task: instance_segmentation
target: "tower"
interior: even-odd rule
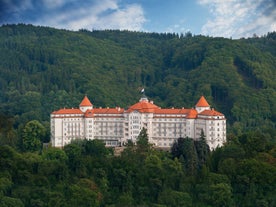
[[[85,96],[79,106],[79,107],[82,112],[85,112],[89,109],[93,109],[93,105],[92,104],[88,98],[89,97]]]
[[[204,96],[201,96],[199,100],[195,106],[195,108],[197,111],[199,113],[205,110],[210,110],[210,106],[206,100]]]

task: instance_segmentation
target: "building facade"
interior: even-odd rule
[[[226,142],[226,119],[223,114],[212,109],[204,97],[202,96],[194,107],[189,109],[183,108],[161,108],[148,99],[144,94],[138,102],[126,109],[118,107],[114,108],[95,108],[86,95],[80,104],[79,108],[67,109],[61,109],[51,113],[51,144],[55,147],[62,147],[69,143],[75,139],[96,139],[103,140],[107,146],[121,146],[129,140],[135,142],[142,128],[146,128],[149,140],[155,147],[167,148],[171,147],[175,140],[181,137],[187,137],[195,139],[199,138],[202,130],[203,130],[207,143],[211,149],[221,146]]]

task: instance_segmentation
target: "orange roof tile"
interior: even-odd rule
[[[83,115],[87,118],[92,117],[94,117],[94,113],[93,109],[91,110],[86,110],[85,115]]]
[[[73,109],[75,108],[71,109],[67,109],[63,108],[65,109],[61,109],[57,111],[52,112],[52,114],[83,114],[83,112],[79,109]]]
[[[197,114],[198,114],[196,110],[194,109],[190,109],[190,110],[187,115],[186,118],[189,119],[193,119],[197,118]]]
[[[208,116],[223,116],[225,115],[217,111],[213,110],[205,110],[200,113],[199,114],[199,115]]]
[[[196,105],[196,107],[209,107],[210,106],[206,100],[204,96],[201,96],[199,100]]]
[[[94,108],[93,110],[94,114],[119,114],[124,113],[124,109],[120,108]]]
[[[116,108],[96,108],[89,110],[88,109],[85,113],[85,117],[93,117],[97,114],[120,114],[124,113],[124,109],[118,107]]]
[[[85,96],[79,106],[82,107],[88,106],[92,106],[91,102],[90,101],[87,96]]]
[[[145,100],[143,100],[139,102],[129,107],[130,108],[126,111],[129,113],[136,110],[143,113],[154,113],[155,110],[160,108],[158,106],[152,103]]]

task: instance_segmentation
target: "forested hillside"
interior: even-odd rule
[[[0,28],[0,108],[1,117],[8,116],[12,126],[16,129],[31,120],[38,120],[47,126],[51,112],[62,107],[76,107],[86,93],[95,106],[117,106],[126,107],[136,102],[139,98],[139,88],[145,87],[147,96],[157,104],[163,107],[193,107],[200,96],[204,95],[211,105],[225,114],[228,120],[228,131],[237,134],[254,128],[258,128],[271,134],[275,134],[276,110],[276,33],[270,33],[263,37],[237,40],[201,36],[149,33],[122,31],[93,31],[81,30],[77,32],[21,24],[17,25],[5,25]]]
[[[276,80],[276,33],[270,33],[265,36],[237,40],[196,36],[189,33],[184,35],[148,33],[121,31],[93,31],[81,30],[77,32],[21,24],[0,26],[0,206],[57,207],[85,206],[100,207],[147,206],[164,207],[193,206],[197,207],[276,206]],[[187,138],[179,138],[174,144],[170,152],[161,151],[152,147],[148,142],[146,130],[141,131],[136,146],[129,142],[120,156],[115,156],[112,148],[106,148],[100,140],[76,140],[62,148],[42,147],[42,142],[49,142],[49,116],[52,111],[64,107],[77,107],[86,93],[95,106],[127,107],[139,100],[141,87],[146,88],[146,95],[158,105],[164,107],[193,107],[200,96],[204,95],[211,105],[226,115],[228,122],[228,142],[222,147],[210,151],[203,132],[198,141]]]
[[[100,140],[89,140],[75,141],[62,149],[50,148],[34,152],[19,152],[8,146],[0,146],[0,206],[7,207],[13,206],[20,207],[139,207],[147,206],[160,207],[235,207],[239,206],[246,207],[271,207],[276,206],[276,145],[268,141],[268,137],[259,132],[251,132],[232,138],[232,141],[210,153],[208,146],[202,136],[198,142],[188,138],[180,138],[173,146],[171,153],[155,150],[150,146],[144,132],[139,135],[137,145],[128,145],[120,156],[114,156],[111,148],[106,148]]]

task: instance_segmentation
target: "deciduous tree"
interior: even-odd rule
[[[36,151],[41,149],[42,145],[41,139],[42,141],[46,133],[45,127],[38,121],[37,120],[33,120],[33,121],[28,122],[23,129],[22,138],[23,150],[28,151]]]

